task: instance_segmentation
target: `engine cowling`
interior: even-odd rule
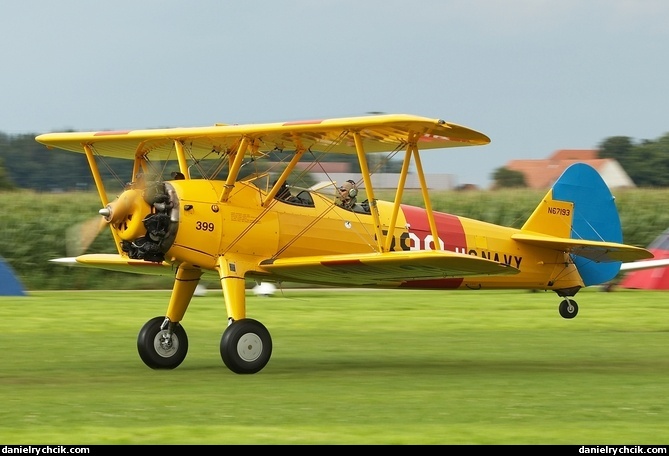
[[[179,221],[179,202],[176,192],[170,183],[158,182],[147,183],[144,188],[133,188],[125,190],[117,199],[99,211],[121,240],[121,248],[131,259],[140,259],[153,262],[162,262],[165,258],[165,254],[173,244],[177,232]]]

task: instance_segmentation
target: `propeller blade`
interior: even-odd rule
[[[84,253],[97,237],[98,235],[107,224],[104,218],[100,216],[95,217],[76,224],[67,229],[65,234],[66,248],[66,254],[71,257],[78,256]]]

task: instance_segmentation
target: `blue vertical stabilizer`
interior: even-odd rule
[[[571,231],[571,238],[622,243],[622,232],[620,220],[613,196],[610,190],[597,171],[589,165],[582,163],[576,163],[567,168],[553,186],[553,199],[573,202],[574,206],[573,221]],[[620,269],[621,262],[607,263],[597,263],[582,257],[572,255],[573,260],[586,286],[607,282],[615,277]]]

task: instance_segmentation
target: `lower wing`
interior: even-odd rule
[[[457,277],[497,275],[511,275],[520,272],[516,268],[479,257],[448,251],[403,251],[397,252],[300,257],[266,260],[260,263],[260,268],[282,279],[299,282],[349,286],[374,286],[391,285],[413,280],[424,280]]]
[[[358,286],[391,285],[413,280],[425,280],[458,277],[517,274],[519,270],[511,266],[474,256],[448,251],[404,251],[398,252],[300,257],[266,260],[260,263],[261,270],[272,275],[277,279],[306,283]],[[163,275],[174,274],[174,266],[168,262],[157,263],[128,259],[116,254],[87,254],[82,256],[55,259],[50,261],[73,266],[93,267],[108,270],[142,274]]]
[[[174,275],[174,269],[172,264],[165,262],[159,263],[128,259],[116,254],[86,254],[75,257],[57,258],[49,261],[70,266],[91,267],[114,271],[142,274],[155,275]]]

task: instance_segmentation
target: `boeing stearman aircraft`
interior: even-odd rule
[[[228,323],[220,342],[221,359],[231,371],[242,374],[258,373],[269,362],[274,344],[263,323],[247,317],[245,292],[247,279],[271,283],[292,282],[334,286],[448,290],[532,289],[553,291],[560,297],[559,312],[564,318],[573,318],[579,310],[574,297],[581,288],[607,282],[618,274],[623,263],[652,258],[649,250],[623,243],[621,225],[612,194],[598,173],[587,164],[576,164],[565,170],[520,229],[433,211],[420,153],[431,148],[438,154],[452,154],[451,148],[478,147],[489,144],[489,138],[478,131],[442,120],[409,115],[378,115],[361,117],[240,125],[218,124],[204,127],[119,131],[48,133],[35,138],[46,146],[86,154],[101,202],[100,223],[109,229],[117,247],[117,254],[83,254],[58,261],[84,266],[146,274],[173,274],[174,286],[165,313],[148,321],[138,334],[138,353],[146,365],[155,369],[175,369],[186,357],[189,342],[182,321],[202,275],[213,274],[220,280]],[[363,182],[329,183],[321,188],[288,189],[292,198],[286,198],[286,182],[294,171],[319,169],[321,161],[334,153],[356,156]],[[378,200],[372,182],[369,156],[390,158],[399,153],[403,159],[394,201]],[[110,157],[133,160],[133,173],[113,197],[108,196],[114,189],[101,177]],[[420,181],[424,207],[412,207],[401,202],[411,163]],[[296,166],[309,159],[305,169]]]

